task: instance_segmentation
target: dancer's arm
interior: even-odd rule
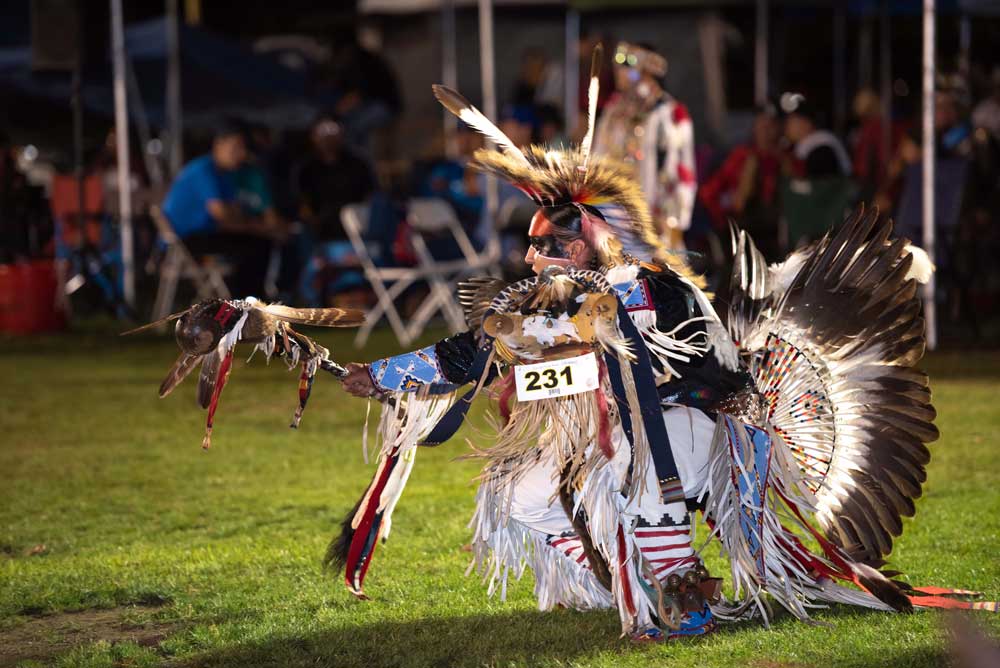
[[[344,389],[355,396],[367,397],[384,392],[412,392],[426,385],[449,384],[464,384],[476,353],[476,344],[472,332],[463,332],[418,350],[376,360],[368,364],[353,363],[347,365],[348,376],[343,381]]]

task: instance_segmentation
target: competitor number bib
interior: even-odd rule
[[[595,353],[590,353],[580,356],[556,361],[514,366],[517,397],[519,401],[531,401],[560,396],[569,396],[597,389],[599,384],[599,371]]]

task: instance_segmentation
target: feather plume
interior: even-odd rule
[[[169,315],[147,324],[141,326],[121,333],[120,336],[125,336],[146,331],[164,324],[168,322],[179,318],[191,311],[193,307],[188,308],[183,310]]]
[[[505,155],[509,155],[527,165],[527,160],[522,152],[505,133],[504,133],[480,111],[458,92],[444,85],[436,84],[431,87],[437,100],[447,109],[465,123],[485,136],[499,147]]]
[[[926,251],[909,243],[905,248],[912,258],[912,263],[909,271],[906,276],[907,279],[914,279],[921,284],[927,284],[936,268]]]
[[[458,283],[458,298],[465,314],[467,324],[471,330],[478,331],[482,326],[482,322],[485,312],[494,298],[509,284],[504,279],[475,277]]]
[[[589,241],[593,242],[602,265],[612,265],[634,260],[659,264],[686,278],[699,287],[704,285],[703,279],[694,274],[680,255],[668,252],[656,230],[640,187],[631,176],[631,170],[627,165],[604,156],[589,155],[595,122],[591,119],[585,146],[560,152],[540,146],[531,146],[522,151],[455,90],[436,84],[433,91],[438,100],[455,115],[497,143],[502,150],[482,149],[476,152],[470,166],[484,173],[503,179],[519,189],[540,206],[575,205],[595,208],[603,220],[591,215],[594,220],[584,221]],[[598,69],[601,58],[598,50],[594,55],[591,88],[591,117],[596,115]]]
[[[599,43],[593,51],[588,92],[588,122],[586,134],[581,143],[580,150],[583,157],[584,170],[588,167],[596,123],[597,106],[599,94],[599,78],[603,53],[603,46]]]
[[[328,327],[351,327],[359,325],[364,322],[364,312],[356,309],[324,308],[311,308],[299,309],[277,304],[270,304],[263,307],[264,311],[275,317],[290,323],[308,325]]]
[[[175,363],[162,383],[159,389],[159,397],[163,398],[170,394],[191,372],[202,359],[202,355],[192,355],[182,352],[180,356]]]
[[[920,496],[929,454],[925,445],[938,437],[926,375],[915,368],[925,349],[915,279],[927,274],[929,264],[902,239],[891,239],[891,221],[880,219],[874,211],[858,211],[837,230],[765,272],[750,257],[751,242],[747,236],[734,268],[730,328],[744,350],[755,353],[753,371],[757,392],[769,399],[768,415],[803,471],[802,483],[814,496],[815,519],[829,540],[845,550],[852,560],[869,565],[880,565],[903,528],[902,518],[914,515],[914,499]],[[896,608],[906,607],[887,584],[864,568],[858,575],[866,589]]]
[[[197,398],[199,406],[204,409],[208,408],[216,386],[219,380],[221,365],[222,367],[223,356],[218,347],[210,353],[204,356],[197,390]]]

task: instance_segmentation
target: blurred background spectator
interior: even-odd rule
[[[369,163],[362,159],[346,141],[344,127],[333,115],[323,115],[316,120],[310,131],[310,155],[297,170],[296,187],[300,200],[299,216],[304,223],[300,245],[301,252],[284,256],[288,264],[305,264],[313,257],[313,271],[307,272],[307,280],[317,284],[303,287],[316,300],[325,301],[327,295],[355,290],[364,283],[357,269],[358,261],[344,230],[342,220],[342,209],[347,204],[368,199],[375,190],[375,183]]]
[[[779,247],[779,219],[781,214],[778,197],[780,180],[790,172],[790,157],[779,146],[782,128],[774,105],[766,105],[758,110],[754,117],[750,141],[733,148],[719,168],[699,188],[699,198],[711,215],[713,225],[722,236],[727,236],[729,223],[737,223],[751,233],[761,251],[769,261],[778,261],[783,256],[783,249]]]
[[[332,60],[336,67],[335,90],[339,97],[334,107],[334,111],[341,121],[344,142],[360,154],[366,156],[372,156],[372,135],[377,131],[385,129],[399,116],[403,109],[403,102],[394,73],[380,53],[383,47],[381,30],[375,24],[363,23],[356,32],[350,32],[334,45]]]
[[[832,132],[819,126],[818,112],[813,103],[800,93],[784,93],[780,100],[781,109],[785,114],[784,135],[791,144],[796,175],[809,179],[851,175],[851,165],[846,151],[840,139]]]
[[[197,18],[184,2],[179,13],[183,131],[173,142],[164,81],[170,56],[162,7],[125,3],[126,49],[135,80],[128,82],[130,173],[135,242],[141,304],[152,291],[159,267],[155,228],[146,214],[158,202],[190,249],[200,256],[226,255],[236,273],[226,279],[232,293],[251,293],[302,305],[335,302],[366,291],[355,250],[344,236],[342,213],[347,204],[366,203],[367,238],[382,265],[413,265],[409,204],[413,197],[443,198],[480,250],[498,240],[508,276],[522,271],[523,237],[532,207],[522,192],[500,183],[494,212],[487,207],[488,181],[467,166],[482,137],[460,126],[445,151],[440,110],[427,88],[447,76],[447,31],[441,10],[363,1],[335,7],[293,2],[279,15],[229,0],[201,4]],[[717,285],[727,276],[727,225],[732,222],[749,230],[769,260],[824,234],[858,203],[875,204],[910,238],[921,238],[918,23],[900,4],[770,7],[763,89],[757,76],[756,11],[747,5],[597,9],[495,4],[497,122],[516,144],[570,145],[582,139],[592,50],[600,41],[605,47],[598,106],[599,150],[634,162],[652,210],[663,225],[676,218],[672,242]],[[0,262],[58,258],[68,266],[63,281],[102,282],[105,303],[121,305],[116,135],[107,131],[113,112],[105,5],[86,14],[85,62],[79,99],[73,97],[72,69],[42,73],[33,61],[28,2],[20,13],[0,10],[0,91],[7,103],[0,110],[0,201]],[[1000,334],[1000,322],[989,324],[1000,294],[998,250],[1000,103],[1000,59],[988,48],[1000,34],[1000,19],[951,6],[939,8],[939,84],[935,102],[938,256],[943,313],[961,336]],[[455,3],[453,77],[459,89],[482,108],[477,9]],[[620,39],[664,60],[657,72],[637,62],[616,62]],[[461,257],[453,239],[426,233],[435,260]],[[233,115],[246,120],[241,139],[212,138],[212,130]],[[892,27],[885,68],[877,19],[882,9]],[[74,135],[73,99],[79,101],[82,137]],[[846,29],[841,42],[832,27],[838,19]],[[789,40],[789,36],[815,33],[817,40]],[[201,155],[181,170],[180,156]],[[420,287],[400,298],[419,302]],[[775,99],[778,117],[761,101]]]
[[[455,135],[455,146],[457,154],[453,159],[442,158],[430,167],[426,178],[419,188],[420,194],[427,197],[440,197],[451,203],[464,226],[468,229],[476,228],[483,215],[485,203],[480,174],[469,167],[469,163],[476,150],[483,147],[483,137],[464,123],[459,123]]]
[[[642,188],[656,229],[669,248],[684,249],[683,233],[690,228],[697,184],[695,167],[693,122],[685,105],[663,89],[669,62],[650,45],[619,42],[615,49],[614,60],[615,94],[604,109],[597,126],[593,144],[595,152],[633,165],[635,178]]]
[[[343,126],[331,116],[323,116],[315,122],[310,132],[311,155],[303,163],[298,171],[297,189],[301,199],[300,215],[314,237],[320,241],[342,241],[346,239],[341,220],[341,209],[345,204],[366,199],[374,190],[374,182],[368,163],[362,160],[345,141]]]
[[[285,230],[274,209],[269,190],[261,170],[249,164],[244,127],[234,120],[219,127],[214,136],[210,153],[193,160],[178,174],[163,203],[163,212],[176,233],[194,255],[219,254],[232,258],[234,265],[233,290],[240,295],[264,295],[264,277],[270,254],[271,244],[284,238]]]

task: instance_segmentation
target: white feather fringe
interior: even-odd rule
[[[488,586],[488,595],[498,594],[505,601],[510,578],[520,579],[529,565],[535,577],[535,593],[541,611],[559,605],[582,610],[615,606],[620,611],[623,633],[649,628],[652,624],[653,606],[640,585],[639,551],[629,527],[622,527],[626,552],[619,562],[618,533],[626,500],[622,493],[622,485],[613,463],[609,462],[589,476],[576,498],[576,510],[585,509],[594,547],[608,563],[612,576],[612,593],[605,590],[590,570],[546,543],[545,536],[510,517],[509,511],[513,486],[503,476],[491,476],[484,479],[477,493],[475,512],[469,526],[473,529],[473,560],[467,572],[477,571]],[[623,577],[628,579],[631,598],[627,600]],[[533,453],[527,453],[525,459],[535,461]],[[615,567],[624,561],[625,569]],[[633,615],[627,612],[630,608],[637,612]]]
[[[911,266],[905,277],[907,279],[914,279],[921,284],[927,284],[930,280],[936,268],[926,251],[919,247],[909,244],[904,248],[911,255],[912,259]]]
[[[735,481],[741,477],[751,480],[760,472],[753,471],[754,445],[739,422],[735,431],[746,460],[739,459],[725,427],[726,416],[720,414],[712,446],[709,477],[700,497],[708,496],[705,513],[715,523],[713,534],[719,537],[730,562],[736,601],[723,601],[713,607],[713,612],[722,619],[735,619],[759,612],[766,626],[769,622],[770,608],[763,594],[767,593],[800,620],[811,621],[807,609],[821,607],[830,601],[889,611],[893,608],[868,593],[840,586],[806,569],[795,557],[796,552],[805,556],[792,534],[781,525],[783,520],[794,526],[800,523],[785,507],[778,490],[804,515],[812,511],[789,450],[774,431],[770,431],[772,450],[762,508],[755,506],[750,496],[740,497]],[[762,528],[756,538],[763,551],[764,573],[759,572],[757,561],[740,524],[740,515],[745,510],[763,514]],[[810,558],[827,563],[821,556],[809,554]]]

